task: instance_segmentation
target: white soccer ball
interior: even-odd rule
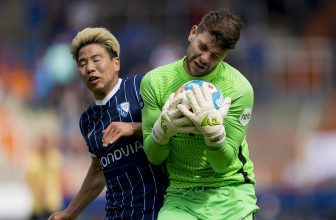
[[[201,87],[204,85],[206,85],[207,90],[209,91],[212,96],[213,103],[215,108],[218,109],[220,108],[224,100],[223,94],[222,93],[218,87],[217,87],[213,84],[209,82],[201,80],[191,80],[182,85],[177,91],[176,93],[184,93],[183,100],[182,104],[186,105],[190,110],[190,104],[188,99],[186,96],[186,91],[188,90],[192,90],[192,85],[195,84],[196,84]]]

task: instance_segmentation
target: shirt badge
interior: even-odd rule
[[[129,102],[124,102],[122,103],[117,106],[117,110],[119,114],[120,115],[124,117],[126,117],[128,115],[129,109]]]

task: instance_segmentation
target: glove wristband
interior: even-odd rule
[[[219,148],[221,148],[224,141],[226,137],[226,135],[224,127],[223,128],[220,132],[217,132],[217,134],[209,136],[205,136],[205,140],[208,147],[214,149],[215,152],[219,146]]]
[[[163,130],[162,130],[160,125],[160,121],[158,119],[154,125],[153,129],[152,130],[152,136],[155,141],[160,144],[164,144],[168,143],[169,139],[170,138],[165,138],[165,136]]]

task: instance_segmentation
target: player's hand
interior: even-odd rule
[[[155,123],[152,131],[152,135],[155,141],[161,144],[165,144],[169,142],[170,137],[178,133],[193,133],[197,132],[197,131],[191,120],[183,115],[177,107],[177,105],[181,104],[183,100],[183,94],[181,93],[176,94],[172,93],[169,97],[165,104],[159,117]]]
[[[133,123],[121,122],[112,122],[103,132],[102,142],[104,147],[108,146],[108,145],[113,143],[121,137],[124,136],[130,136],[134,134],[134,126],[131,124]]]
[[[75,220],[75,218],[70,215],[64,210],[62,211],[58,211],[54,213],[51,215],[50,216],[48,219],[49,220]]]
[[[220,109],[215,109],[212,98],[211,94],[207,91],[205,87],[200,87],[196,85],[193,85],[193,89],[187,91],[187,97],[191,105],[191,111],[186,106],[182,105],[178,105],[178,109],[187,117],[192,120],[195,126],[199,132],[203,134],[207,145],[211,147],[216,147],[220,145],[224,142],[226,136],[225,129],[223,123],[224,119],[228,112],[231,102],[231,98],[226,98],[222,104]]]

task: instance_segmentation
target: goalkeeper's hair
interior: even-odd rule
[[[233,14],[227,9],[217,9],[219,10],[210,11],[206,14],[203,17],[199,24],[198,23],[197,33],[202,33],[206,31],[214,37],[216,43],[220,48],[224,50],[229,49],[233,49],[236,43],[240,37],[240,29],[243,25],[242,20],[237,16]]]
[[[80,49],[85,46],[91,44],[98,44],[104,47],[108,53],[111,58],[118,57],[120,56],[120,45],[118,41],[114,35],[108,30],[106,28],[98,27],[88,27],[77,33],[77,35],[73,38],[70,51],[73,58],[77,63],[78,59],[78,54]]]

